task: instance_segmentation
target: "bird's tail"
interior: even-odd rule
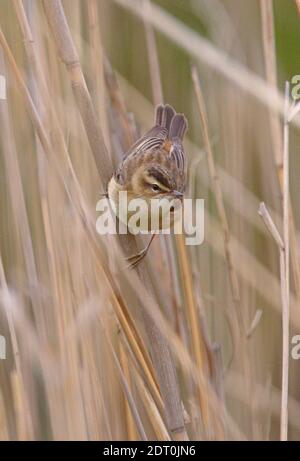
[[[187,120],[183,114],[176,113],[172,106],[167,104],[165,105],[159,105],[156,109],[156,114],[155,121],[156,125],[162,126],[168,130],[168,135],[169,139],[178,138],[183,139],[184,135],[187,130],[188,126]]]

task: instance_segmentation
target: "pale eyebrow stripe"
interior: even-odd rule
[[[147,179],[149,183],[157,184],[162,190],[169,191],[170,189],[165,186],[161,183],[160,182],[158,179],[153,176],[149,175],[147,175],[146,178]]]

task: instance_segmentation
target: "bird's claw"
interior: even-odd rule
[[[126,258],[126,262],[127,261],[130,263],[125,267],[128,268],[134,268],[143,260],[147,253],[148,249],[147,247],[136,254]]]

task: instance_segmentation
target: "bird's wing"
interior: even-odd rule
[[[124,160],[128,160],[129,156],[136,155],[142,153],[146,151],[151,151],[159,149],[163,146],[168,134],[168,130],[166,128],[156,125],[143,136],[133,144],[129,150],[125,153]]]
[[[159,150],[163,145],[167,139],[168,131],[166,128],[156,125],[143,136],[133,144],[129,150],[126,153],[123,160],[118,168],[115,173],[115,177],[117,182],[121,184],[126,180],[126,174],[124,177],[124,169],[126,172],[126,165],[130,164],[133,157],[143,154],[145,152],[149,152]]]

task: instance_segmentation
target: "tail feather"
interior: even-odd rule
[[[166,104],[167,105],[159,105],[156,109],[155,124],[167,129],[169,131],[173,117],[175,116],[176,112],[170,105]]]
[[[164,107],[162,119],[162,126],[166,128],[168,131],[169,132],[172,121],[176,113],[174,109],[170,105],[166,104]]]
[[[182,114],[177,114],[173,117],[169,131],[169,137],[171,140],[176,137],[181,139],[182,140],[187,129],[188,125],[187,126],[187,121],[184,115]]]
[[[159,105],[158,107],[157,105],[156,112],[155,121],[155,125],[162,126],[163,115],[164,107],[163,105]]]
[[[156,110],[156,116],[155,121],[156,125],[160,126],[168,130],[168,135],[169,139],[178,138],[182,139],[187,129],[187,120],[183,114],[177,114],[173,107],[167,104],[165,105],[159,105]]]

